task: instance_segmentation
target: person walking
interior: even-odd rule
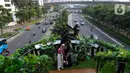
[[[57,61],[57,65],[58,63],[57,68],[59,72],[61,68],[62,70],[63,68],[63,58],[65,46],[65,44],[62,44],[58,50]]]

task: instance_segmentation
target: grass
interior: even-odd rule
[[[40,21],[44,19],[42,18],[40,18],[36,20],[33,20],[27,23],[26,25],[29,26],[27,25],[31,25],[35,24],[35,23]]]
[[[88,60],[86,59],[82,61],[81,62],[80,60],[78,65],[72,65],[72,67],[66,67],[63,69],[78,69],[91,68],[96,68],[96,62],[92,59]],[[57,68],[57,66],[52,66],[51,65],[50,70],[56,70]]]
[[[4,33],[3,35],[0,35],[0,37],[5,38],[7,38],[16,34],[15,32],[6,32],[8,33]]]
[[[85,18],[93,24],[104,31],[105,32],[111,36],[116,38],[123,42],[124,43],[128,45],[130,45],[130,40],[129,42],[130,39],[127,37],[123,35],[112,30],[103,26],[100,26],[99,23],[91,19],[86,16]]]
[[[15,29],[17,31],[22,30],[22,28],[20,27]]]

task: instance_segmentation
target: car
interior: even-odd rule
[[[45,25],[49,24],[47,23],[49,22],[45,21]]]
[[[36,22],[36,25],[39,25],[40,23],[41,22]]]
[[[83,22],[81,22],[81,25],[84,26],[86,24]]]
[[[26,27],[26,29],[25,27],[26,31],[30,31],[30,27]]]
[[[42,33],[45,33],[46,32],[46,28],[43,28],[42,31]]]
[[[92,35],[91,33],[90,38],[97,40],[98,40],[98,36],[93,34]]]
[[[75,22],[77,22],[76,18],[74,21]]]
[[[75,24],[79,26],[79,23],[78,22]]]
[[[83,22],[83,19],[80,19],[80,22]]]
[[[50,22],[51,26],[53,23],[53,21],[51,19]]]

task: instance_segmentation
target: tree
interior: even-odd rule
[[[36,10],[33,8],[29,8],[28,13],[29,19],[34,18],[36,16],[37,16]]]
[[[33,8],[36,10],[37,16],[39,19],[42,13],[42,10],[41,9],[38,5]]]
[[[2,36],[3,34],[3,28],[6,24],[12,20],[11,15],[9,12],[10,11],[4,8],[2,8],[4,7],[0,5],[0,26]]]
[[[99,5],[91,6],[87,6],[87,7],[82,9],[82,11],[83,13],[88,15],[92,17],[93,19],[97,21],[101,24],[107,28],[109,28],[115,31],[116,30],[119,34],[121,30],[125,30],[124,31],[123,35],[125,35],[129,33],[128,30],[130,27],[130,20],[129,22],[130,18],[129,15],[130,17],[130,12],[127,12],[123,15],[115,15],[114,10],[114,5],[110,5],[98,4]]]
[[[23,22],[29,19],[29,15],[28,15],[27,11],[23,10],[18,10],[20,11],[17,11],[15,15],[16,15],[16,17],[20,20],[18,21]]]
[[[57,19],[56,23],[54,27],[55,28],[53,29],[57,31],[52,31],[54,33],[61,35],[67,30],[67,26],[68,22],[67,24],[68,20],[68,13],[65,9],[59,16]],[[62,31],[61,32],[61,30],[62,30]]]

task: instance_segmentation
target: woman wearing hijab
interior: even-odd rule
[[[64,52],[65,44],[62,44],[58,50],[57,61],[57,65],[58,63],[57,67],[60,72],[61,67],[63,70],[63,56]]]

